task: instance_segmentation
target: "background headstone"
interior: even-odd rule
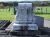
[[[35,16],[35,20],[36,18],[35,23],[36,25],[37,23],[38,27],[44,27],[44,18],[39,16]]]

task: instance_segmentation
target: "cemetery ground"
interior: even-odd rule
[[[15,20],[14,10],[12,6],[11,8],[10,6],[10,11],[9,8],[1,9],[0,10],[0,20],[10,20],[11,22]],[[46,22],[44,23],[47,23],[48,24],[47,22],[49,21],[49,24],[50,24],[50,7],[42,7],[39,7],[35,8],[35,12],[36,14],[35,15],[39,16],[44,17],[44,18]],[[6,35],[0,35],[0,37],[16,37],[18,36],[14,36]],[[36,10],[38,9],[36,8],[38,8],[41,10]],[[47,12],[46,13],[46,8],[47,8]],[[42,8],[42,12],[41,9],[41,8]],[[46,36],[48,37],[48,35]],[[38,13],[38,14],[37,15],[37,13]],[[43,15],[43,13],[44,13],[44,14]],[[0,32],[0,34],[1,34],[1,33]],[[20,37],[21,37],[21,36],[20,35]],[[30,35],[30,37],[31,37],[31,36]]]

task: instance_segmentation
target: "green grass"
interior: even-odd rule
[[[14,13],[12,6],[10,9],[10,12],[8,7],[6,10],[6,8],[4,9],[0,9],[0,20],[8,20],[12,21],[16,18],[14,18],[14,14],[13,11]]]
[[[50,14],[39,14],[41,15],[37,14],[35,15],[43,17],[45,18],[43,19],[50,20]]]
[[[43,18],[49,20],[50,20],[50,13],[49,15],[50,11],[50,7],[41,7],[36,7],[35,11],[34,11],[37,16],[45,17]],[[41,10],[38,10],[38,8],[41,9],[42,8],[42,13]],[[46,12],[46,8],[47,8],[47,14]],[[38,14],[37,15],[37,13],[38,13]],[[44,13],[44,14],[43,15],[43,13]]]

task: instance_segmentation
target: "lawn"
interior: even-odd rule
[[[50,20],[50,14],[39,14],[41,15],[37,14],[35,15],[43,17],[45,18],[43,19]]]
[[[9,12],[9,8],[0,9],[0,20],[8,20],[12,21],[16,18],[14,18],[14,12],[13,14],[14,11],[12,6],[10,9],[10,10]]]
[[[37,7],[36,8],[34,11],[37,16],[45,17],[43,18],[49,20],[50,20],[50,7]],[[39,8],[39,10],[37,9]],[[41,9],[42,8],[42,12]],[[47,12],[46,9],[47,8]]]

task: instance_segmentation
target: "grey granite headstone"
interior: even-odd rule
[[[44,27],[44,18],[39,16],[35,16],[36,20],[35,19],[35,24],[37,24],[39,28]]]
[[[18,3],[18,8],[16,14],[16,21],[11,23],[6,29],[7,30],[12,30],[10,31],[19,30],[38,30],[38,27],[36,23],[35,25],[35,20],[36,20],[32,11],[33,11],[32,3]]]
[[[28,30],[38,30],[38,28],[37,24],[33,24],[35,23],[35,20],[34,15],[32,11],[33,11],[32,3],[18,3],[18,7],[16,17],[16,24],[18,24],[18,28],[20,29],[19,25],[20,26],[27,26]]]

